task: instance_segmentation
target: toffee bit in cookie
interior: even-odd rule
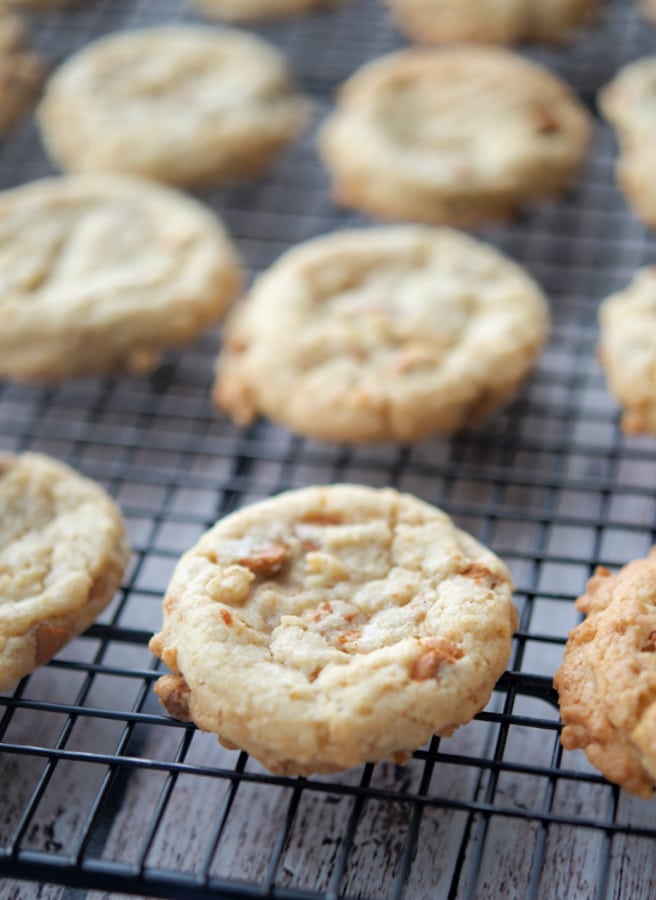
[[[555,134],[559,132],[561,127],[559,121],[552,111],[547,106],[540,106],[535,109],[534,114],[537,130],[540,134]]]
[[[286,547],[280,544],[275,543],[254,551],[246,556],[239,559],[239,564],[246,567],[254,574],[265,578],[269,578],[278,574],[282,569],[288,558],[288,551]]]
[[[450,640],[436,639],[429,639],[422,642],[424,647],[428,647],[427,651],[415,660],[411,672],[411,678],[418,680],[424,680],[437,677],[441,666],[445,664],[451,665],[463,657],[464,653],[460,647]]]
[[[230,566],[222,570],[220,574],[212,578],[206,586],[207,593],[212,599],[229,605],[242,605],[248,597],[251,584],[255,579],[255,574],[243,565]]]

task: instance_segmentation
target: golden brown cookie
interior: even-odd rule
[[[218,522],[178,563],[164,601],[164,625],[149,646],[174,673],[158,680],[155,690],[171,715],[215,733],[226,746],[245,749],[272,771],[284,774],[336,771],[386,758],[402,762],[433,734],[448,735],[483,708],[507,663],[517,619],[509,573],[499,558],[454,525],[444,513],[409,495],[352,485],[299,489],[247,507]]]
[[[246,300],[237,306],[226,327],[214,394],[216,404],[241,424],[248,424],[259,412],[306,436],[343,441],[412,440],[434,433],[450,433],[485,416],[514,397],[536,360],[548,334],[549,316],[543,294],[525,271],[495,250],[453,230],[407,225],[338,232],[313,240],[290,251],[257,281]]]
[[[170,188],[134,178],[96,175],[46,179],[0,194],[0,278],[3,288],[0,298],[0,377],[24,380],[57,381],[77,376],[108,373],[126,368],[139,372],[153,368],[164,348],[184,345],[220,318],[241,280],[236,255],[221,223],[198,202]]]
[[[181,185],[194,185],[226,181],[260,174],[296,137],[307,119],[308,103],[295,91],[285,60],[272,45],[243,31],[195,26],[172,25],[112,34],[88,45],[64,63],[50,79],[38,115],[46,148],[56,164],[69,171],[131,173]]]
[[[400,26],[410,37],[420,43],[433,43],[462,42],[511,44],[526,40],[557,41],[569,35],[573,30],[590,19],[598,4],[598,0],[386,0]]]
[[[577,608],[587,614],[587,619],[570,633],[562,665],[556,674],[554,682],[559,694],[561,715],[563,726],[561,741],[566,750],[582,748],[591,762],[609,779],[633,794],[649,799],[656,788],[656,548],[647,558],[631,562],[614,575],[606,568],[599,568],[588,584],[586,593],[577,600]]]
[[[499,48],[469,46],[431,50],[406,50],[377,59],[356,72],[340,90],[337,106],[320,131],[319,151],[333,179],[333,190],[336,201],[385,219],[403,219],[466,226],[506,217],[520,205],[564,191],[572,182],[583,162],[591,129],[590,116],[565,83],[541,67]]]
[[[18,457],[0,454],[0,690],[9,690],[21,678],[49,660],[63,645],[88,628],[112,598],[119,584],[129,557],[125,528],[118,508],[101,487],[63,464],[41,454],[25,453]]]
[[[654,101],[654,84],[656,80],[656,54],[634,62],[620,69],[612,81],[600,92],[599,105],[605,118],[616,128],[620,146],[620,155],[616,170],[619,183],[635,214],[648,226],[656,228],[656,167],[654,163],[654,148],[656,144],[656,105]]]
[[[45,73],[45,66],[39,57],[27,49],[27,34],[19,18],[4,12],[0,6],[0,137],[4,137],[25,116],[37,99]]]
[[[610,389],[624,409],[622,428],[628,434],[648,432],[656,435],[656,266],[641,270],[626,288],[603,301],[599,309],[601,336],[598,355],[605,372]]]

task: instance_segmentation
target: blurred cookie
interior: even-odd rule
[[[626,289],[606,299],[601,305],[599,311],[601,334],[599,357],[612,392],[625,411],[622,420],[623,430],[631,434],[645,432],[656,434],[656,266],[640,271]]]
[[[0,7],[0,137],[4,137],[26,114],[32,107],[39,95],[45,72],[45,65],[38,56],[27,49],[27,34],[19,18],[8,13],[2,12]]]
[[[410,37],[420,43],[464,42],[510,44],[526,40],[557,41],[568,35],[572,30],[589,20],[599,0],[412,0],[411,0],[386,0],[400,26]]]
[[[293,141],[306,121],[308,104],[294,89],[284,58],[269,44],[244,32],[178,25],[125,32],[104,37],[67,60],[50,79],[38,115],[46,148],[54,161],[64,169],[75,171],[132,173],[180,185],[191,185],[225,181],[259,174],[271,164],[283,148]]]
[[[632,63],[619,70],[612,82],[600,92],[599,104],[603,115],[617,130],[621,152],[616,171],[619,183],[636,215],[651,227],[656,227],[656,107],[654,101],[654,85],[656,81],[656,56],[650,56]]]
[[[40,454],[25,453],[17,457],[0,454],[0,648],[0,690],[9,690],[21,678],[47,661],[70,639],[87,629],[112,598],[119,584],[129,557],[125,528],[118,508],[100,486],[64,465]]]
[[[337,107],[322,129],[319,140],[319,151],[332,177],[336,201],[383,218],[465,225],[506,217],[520,204],[562,192],[572,181],[582,164],[590,133],[590,116],[565,84],[544,69],[499,48],[467,47],[438,50],[407,50],[375,60],[354,74],[340,90]]]
[[[347,0],[188,0],[189,3],[207,16],[233,22],[244,22],[255,20],[282,18],[293,14],[307,12],[343,4]]]
[[[537,359],[548,333],[548,310],[542,293],[526,272],[495,250],[454,231],[417,226],[390,226],[373,229],[340,232],[313,240],[288,252],[256,282],[247,299],[234,310],[225,330],[224,346],[218,362],[214,401],[240,424],[248,424],[259,412],[303,435],[337,441],[414,440],[429,434],[451,432],[479,419],[513,398]]]
[[[231,244],[220,222],[197,202],[169,188],[129,177],[99,176],[66,176],[40,181],[0,194],[0,377],[56,381],[77,376],[112,372],[126,367],[139,371],[153,367],[162,348],[189,343],[205,328],[219,319],[239,284],[239,267]]]
[[[656,0],[643,0],[643,8],[646,16],[656,23]]]
[[[646,798],[651,797],[656,789],[656,550],[648,558],[631,562],[615,575],[601,567],[588,583],[586,594],[577,600],[577,608],[587,614],[587,619],[570,633],[562,664],[555,677],[563,726],[561,741],[566,750],[582,748],[590,761],[609,779],[633,794]]]
[[[505,565],[492,553],[455,525],[443,512],[407,494],[350,484],[295,490],[241,510],[218,522],[179,562],[164,599],[164,625],[149,646],[174,673],[159,679],[154,689],[171,715],[217,734],[226,747],[245,749],[272,771],[286,775],[336,771],[388,758],[402,763],[434,734],[448,735],[484,708],[508,661],[518,616],[511,601],[512,583]]]

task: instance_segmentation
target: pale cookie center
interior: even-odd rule
[[[429,264],[414,271],[403,267],[383,269],[376,267],[357,283],[328,296],[316,293],[308,307],[302,330],[297,334],[295,352],[297,366],[304,371],[315,370],[325,365],[333,367],[338,359],[348,362],[359,372],[365,363],[371,375],[413,375],[434,369],[461,340],[478,307],[477,295],[458,273],[432,269]]]
[[[303,671],[312,681],[329,664],[345,665],[350,659],[408,640],[418,643],[417,678],[433,677],[444,655],[451,663],[463,654],[457,644],[447,636],[435,635],[434,622],[426,621],[445,600],[441,592],[445,581],[459,575],[479,580],[488,578],[492,587],[496,579],[485,567],[467,562],[454,546],[445,555],[442,570],[426,573],[418,557],[404,558],[404,546],[413,543],[413,526],[404,526],[400,533],[393,516],[359,524],[337,524],[306,520],[271,528],[270,535],[253,535],[231,540],[222,538],[217,552],[206,555],[216,567],[215,574],[207,583],[209,597],[223,605],[218,614],[236,639],[267,648],[271,659],[285,666]]]

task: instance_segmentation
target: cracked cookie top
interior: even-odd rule
[[[175,673],[162,678],[155,689],[170,713],[216,733],[228,744],[244,748],[274,771],[302,773],[342,769],[364,761],[391,758],[401,759],[435,733],[449,734],[483,708],[508,659],[516,618],[510,577],[502,562],[470,536],[457,529],[446,514],[409,495],[349,485],[297,490],[238,511],[218,523],[180,561],[164,599],[164,629],[151,640],[151,648]]]
[[[413,440],[431,433],[453,431],[482,417],[511,398],[532,367],[548,333],[548,311],[540,289],[522,269],[495,250],[454,231],[417,226],[391,227],[341,232],[310,241],[286,254],[261,278],[227,323],[214,398],[239,423],[248,423],[259,411],[303,434],[330,440],[361,441],[390,439]]]

